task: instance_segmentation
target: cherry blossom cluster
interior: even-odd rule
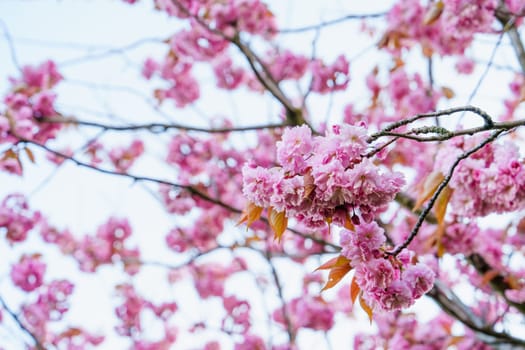
[[[23,255],[18,263],[12,266],[11,273],[11,278],[14,284],[26,292],[30,292],[40,287],[44,281],[44,275],[46,268],[46,264],[42,262],[39,255],[27,256],[29,255]]]
[[[338,91],[345,90],[349,81],[348,73],[349,75],[349,63],[343,55],[338,56],[333,64],[329,65],[318,59],[311,62],[312,77],[311,88],[312,91],[322,94]]]
[[[61,124],[43,123],[39,122],[42,118],[55,116],[56,112],[54,106],[56,96],[52,89],[62,78],[53,61],[47,61],[37,66],[23,66],[20,79],[11,78],[11,90],[4,99],[5,110],[0,111],[0,143],[11,142],[15,142],[18,137],[43,143],[55,137],[57,131],[61,128]]]
[[[50,322],[60,321],[69,308],[67,299],[73,292],[73,284],[65,280],[56,280],[52,281],[48,284],[44,284],[44,276],[46,269],[46,265],[39,254],[23,255],[18,262],[12,266],[10,276],[13,284],[27,293],[34,293],[36,300],[22,305],[21,312],[24,322],[30,330],[42,341],[48,342],[56,346],[65,346],[70,349],[73,345],[79,347],[91,345],[98,345],[104,340],[103,336],[93,335],[80,328],[74,327],[70,327],[63,331],[51,331]]]
[[[332,305],[328,303],[320,296],[314,296],[307,294],[293,299],[286,303],[286,312],[289,314],[292,325],[296,331],[300,328],[307,328],[317,330],[328,331],[333,327],[334,323],[335,310],[332,309]],[[283,308],[278,308],[273,313],[273,319],[277,322],[285,326],[286,324],[283,314]]]
[[[520,157],[518,148],[514,143],[507,142],[503,144],[488,144],[470,157],[460,162],[455,171],[449,185],[454,191],[451,202],[457,214],[469,216],[483,216],[493,213],[500,213],[513,211],[523,208],[525,201],[525,170],[523,166],[523,161]],[[436,169],[447,175],[452,164],[459,155],[472,148],[484,139],[482,135],[477,137],[456,139],[441,148],[436,157]]]
[[[144,143],[140,140],[135,140],[127,147],[117,147],[112,149],[108,154],[110,161],[119,172],[124,173],[131,167],[137,158],[141,156],[144,151]]]
[[[117,333],[123,336],[131,337],[133,341],[133,349],[137,349],[141,350],[169,348],[176,340],[177,330],[170,322],[171,318],[177,311],[179,306],[174,302],[167,302],[156,305],[140,296],[131,284],[124,284],[117,287],[117,291],[122,299],[122,303],[116,307],[115,313],[121,323],[116,327]],[[163,338],[157,341],[152,341],[144,339],[141,316],[146,310],[150,310],[163,324],[164,332]]]
[[[85,272],[95,272],[99,266],[106,264],[111,264],[121,262],[126,272],[130,274],[137,273],[139,266],[139,252],[138,248],[127,248],[127,241],[132,232],[131,227],[126,219],[110,218],[108,221],[99,227],[95,235],[86,235],[81,238],[76,238],[67,230],[61,231],[54,227],[43,221],[40,228],[40,233],[43,240],[48,243],[55,244],[59,247],[64,254],[71,255],[79,264],[79,268]]]
[[[324,136],[312,136],[311,131],[307,126],[289,128],[283,133],[281,141],[277,143],[277,160],[279,167],[267,168],[248,162],[243,168],[243,191],[248,200],[257,206],[265,208],[272,208],[278,212],[286,212],[287,217],[295,217],[309,227],[320,227],[331,221],[342,226],[351,218],[356,224],[363,220],[368,223],[391,201],[404,184],[403,175],[384,170],[363,155],[366,149],[366,130],[361,127],[345,125],[332,127]]]
[[[479,0],[475,1],[459,0],[443,0],[428,3],[418,0],[398,1],[387,15],[388,29],[382,40],[382,45],[392,51],[398,52],[403,48],[410,47],[416,43],[420,44],[427,55],[435,52],[444,55],[462,54],[471,43],[476,33],[492,32],[492,25],[495,19],[494,13],[499,2],[495,0]]]
[[[22,316],[26,323],[35,334],[41,339],[45,339],[48,334],[48,323],[51,321],[59,321],[69,309],[68,298],[73,292],[74,287],[73,284],[65,280],[55,280],[48,284],[42,285],[36,291],[36,300],[22,306]]]
[[[398,311],[396,312],[379,314],[375,319],[378,329],[378,334],[367,334],[361,333],[356,336],[354,340],[353,349],[358,350],[373,350],[381,348],[386,348],[394,350],[408,349],[429,350],[445,349],[454,346],[455,349],[462,350],[474,349],[489,350],[492,348],[484,344],[476,338],[476,334],[467,328],[464,334],[459,337],[453,327],[455,324],[454,319],[445,314],[441,314],[427,322],[419,321],[414,313],[403,313]]]
[[[386,238],[383,230],[374,222],[357,225],[355,231],[342,230],[340,242],[342,249],[342,255],[349,259],[351,265],[355,270],[355,279],[367,303],[371,307],[378,306],[381,310],[390,311],[409,307],[432,287],[434,280],[434,273],[430,268],[421,263],[414,264],[412,260],[413,255],[412,251],[404,250],[396,257],[385,255],[386,245],[385,247]]]
[[[29,206],[24,196],[20,194],[13,194],[6,196],[0,205],[0,233],[4,233],[7,240],[11,243],[21,242],[26,239],[29,231],[32,230],[39,221],[41,217],[41,213],[30,210]]]

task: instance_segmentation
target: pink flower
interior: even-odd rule
[[[43,283],[43,279],[46,268],[46,265],[40,261],[40,256],[30,256],[24,255],[19,262],[12,267],[11,272],[11,278],[14,284],[19,287],[23,290],[27,292],[31,292],[40,287]]]
[[[115,167],[119,172],[124,173],[133,165],[136,160],[144,151],[144,146],[142,140],[135,140],[126,148],[122,147],[118,147],[111,150],[108,155],[111,161]]]
[[[410,288],[412,292],[412,296],[415,300],[419,298],[431,289],[434,283],[434,278],[435,274],[430,268],[420,263],[415,265],[409,265],[405,271],[403,271],[403,279]]]
[[[339,55],[332,65],[326,65],[320,60],[314,60],[311,64],[312,77],[311,90],[321,94],[343,90],[347,87],[349,80],[349,64],[343,55]]]
[[[277,160],[286,172],[290,172],[293,174],[297,174],[302,173],[306,170],[307,164],[306,158],[310,156],[313,146],[311,130],[308,126],[304,125],[303,126],[292,128],[283,133],[281,141],[277,142]]]
[[[376,300],[378,301],[378,305],[384,310],[388,311],[399,310],[411,306],[414,302],[414,297],[412,296],[412,292],[406,282],[401,280],[397,280],[392,283],[385,289],[375,291]]]
[[[342,254],[350,260],[354,267],[359,263],[366,262],[381,254],[379,250],[386,241],[383,229],[378,226],[376,222],[372,222],[368,223],[363,223],[357,226],[356,227],[356,232],[352,232],[344,229],[341,233],[341,238]]]
[[[245,79],[246,75],[245,71],[241,68],[233,67],[233,63],[230,57],[223,56],[213,62],[213,70],[217,79],[217,83],[218,87],[228,90],[233,90],[237,88]]]
[[[455,67],[458,72],[464,74],[470,74],[473,72],[475,65],[474,61],[464,56],[461,56],[458,60]]]
[[[142,74],[148,81],[159,68],[159,64],[157,62],[150,58],[149,58],[144,62],[142,70]]]

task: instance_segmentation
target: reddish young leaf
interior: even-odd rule
[[[33,153],[30,149],[26,147],[25,149],[24,147],[24,150],[30,161],[34,164],[35,162],[35,158]]]
[[[258,220],[260,217],[263,210],[263,208],[259,207],[254,204],[250,202],[249,202],[245,209],[243,211],[241,217],[238,222],[237,226],[245,222],[246,222],[248,228],[253,222],[254,222]]]
[[[438,1],[433,3],[432,4],[432,5],[425,15],[425,16],[423,20],[423,24],[428,25],[430,25],[436,22],[440,17],[443,11],[444,7],[444,3],[442,1]]]
[[[437,199],[434,208],[435,214],[439,225],[443,225],[444,223],[446,211],[452,192],[452,191],[447,185],[439,195]]]
[[[350,264],[350,260],[345,257],[341,255],[338,256],[333,258],[329,260],[325,263],[318,267],[315,271],[322,270],[326,270],[331,269],[335,267],[339,267],[344,266],[348,264],[349,265]]]
[[[357,282],[355,275],[352,279],[350,287],[350,295],[352,303],[352,305],[354,304],[361,290]]]
[[[348,272],[352,270],[352,267],[349,260],[343,256],[338,257],[330,260],[317,269],[330,269],[328,280],[324,287],[323,287],[321,291],[329,289],[335,286]]]
[[[346,213],[345,217],[344,228],[351,231],[355,231],[355,227],[353,222],[348,213]]]
[[[274,234],[274,239],[276,239],[280,242],[283,234],[287,227],[288,223],[288,219],[284,211],[280,212],[273,210],[273,208],[269,208],[268,213],[268,218],[270,226],[275,235]]]
[[[367,304],[362,295],[363,295],[362,291],[359,296],[359,299],[360,305],[362,308],[367,314],[371,323],[372,323],[373,317],[373,311],[371,307]]]
[[[431,198],[444,178],[444,175],[440,172],[431,172],[424,181],[419,195],[414,206],[413,211],[418,210],[424,202]]]

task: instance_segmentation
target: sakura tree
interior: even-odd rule
[[[114,29],[123,17],[123,32],[140,35],[127,45],[100,46],[23,37],[5,17],[1,22],[8,68],[2,74],[6,83],[0,108],[0,213],[1,253],[5,261],[0,282],[0,349],[343,349],[525,349],[525,218],[525,177],[523,101],[525,94],[525,51],[520,34],[525,14],[525,1],[512,0],[383,1],[379,4],[303,1],[217,0],[128,0],[104,4],[90,1],[73,10],[70,3],[6,4],[26,11],[24,16],[41,16],[37,7],[77,11],[79,30],[97,32],[96,24],[82,27],[82,17]],[[67,49],[36,63],[21,47],[31,46]],[[147,37],[157,24],[161,33]]]

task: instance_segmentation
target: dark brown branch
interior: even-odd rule
[[[40,122],[49,123],[69,124],[99,128],[104,130],[121,131],[129,131],[146,130],[155,133],[161,133],[171,129],[175,129],[187,131],[191,131],[207,133],[219,133],[240,132],[257,130],[282,128],[286,126],[284,123],[275,124],[257,125],[253,126],[239,127],[211,128],[197,127],[173,123],[152,123],[128,125],[109,125],[95,122],[80,120],[74,118],[56,117],[52,117],[48,118],[39,119]]]
[[[73,157],[52,149],[47,146],[30,140],[20,139],[19,143],[31,144],[57,156],[70,161],[79,166],[105,174],[131,179],[135,182],[147,182],[166,185],[184,190],[195,196],[200,198],[206,201],[222,207],[236,214],[241,214],[242,210],[234,207],[218,199],[214,198],[190,185],[184,185],[175,183],[167,180],[145,176],[134,175],[127,173],[123,173],[107,169],[97,167],[79,160]],[[287,230],[303,238],[308,239],[325,246],[330,247],[336,251],[340,250],[340,246],[309,234],[304,233],[292,228],[287,228]],[[268,222],[268,218],[261,217],[262,222]]]
[[[20,319],[18,315],[12,310],[8,307],[4,299],[0,295],[0,304],[2,307],[12,318],[23,331],[31,337],[37,350],[46,350],[45,348],[36,335],[27,328]]]
[[[497,275],[489,281],[490,284],[493,290],[499,293],[505,299],[506,303],[512,306],[517,309],[520,313],[525,314],[525,303],[517,303],[510,300],[505,296],[505,291],[513,288],[506,281],[504,276],[500,275]],[[492,271],[492,267],[487,263],[481,255],[477,254],[473,254],[466,258],[468,261],[476,270],[482,276],[491,271]]]
[[[430,199],[428,203],[419,216],[417,221],[409,235],[405,241],[391,252],[388,252],[389,255],[396,256],[404,249],[408,247],[408,246],[417,234],[426,217],[433,207],[439,196],[448,184],[452,177],[455,169],[463,159],[465,159],[482,148],[489,143],[494,141],[504,130],[500,130],[493,133],[481,143],[458,156],[450,168],[447,174],[441,182],[435,192]]]
[[[426,295],[433,299],[440,307],[444,311],[462,323],[467,327],[474,331],[479,340],[498,349],[521,349],[525,348],[525,340],[514,337],[508,333],[495,331],[493,327],[487,324],[473,313],[455,294],[440,281],[436,280],[434,286]]]
[[[271,252],[267,251],[265,257],[271,269],[272,275],[277,289],[278,295],[282,303],[282,308],[283,318],[285,322],[286,326],[286,330],[288,335],[290,345],[294,345],[296,335],[294,331],[292,323],[287,309],[286,304],[283,293],[283,289],[277,272],[275,267],[271,259]]]
[[[201,18],[193,14],[183,5],[177,0],[171,0],[174,5],[187,16],[195,20],[198,24],[211,33],[217,35],[237,47],[247,60],[251,69],[256,76],[258,80],[268,92],[277,99],[286,110],[286,117],[289,125],[299,125],[307,123],[305,122],[301,109],[294,107],[293,103],[287,98],[273,77],[263,61],[259,58],[251,48],[241,41],[238,35],[231,37],[220,31],[211,27]]]
[[[380,137],[388,135],[391,136],[397,136],[400,134],[393,135],[388,133],[402,126],[405,126],[414,122],[421,119],[436,117],[449,116],[456,113],[461,112],[471,112],[479,116],[484,120],[484,124],[485,130],[490,130],[494,124],[492,117],[488,113],[481,109],[477,107],[473,106],[461,106],[428,113],[424,113],[418,114],[410,118],[400,120],[387,126],[380,131],[371,135],[368,140],[368,142],[372,142]]]

